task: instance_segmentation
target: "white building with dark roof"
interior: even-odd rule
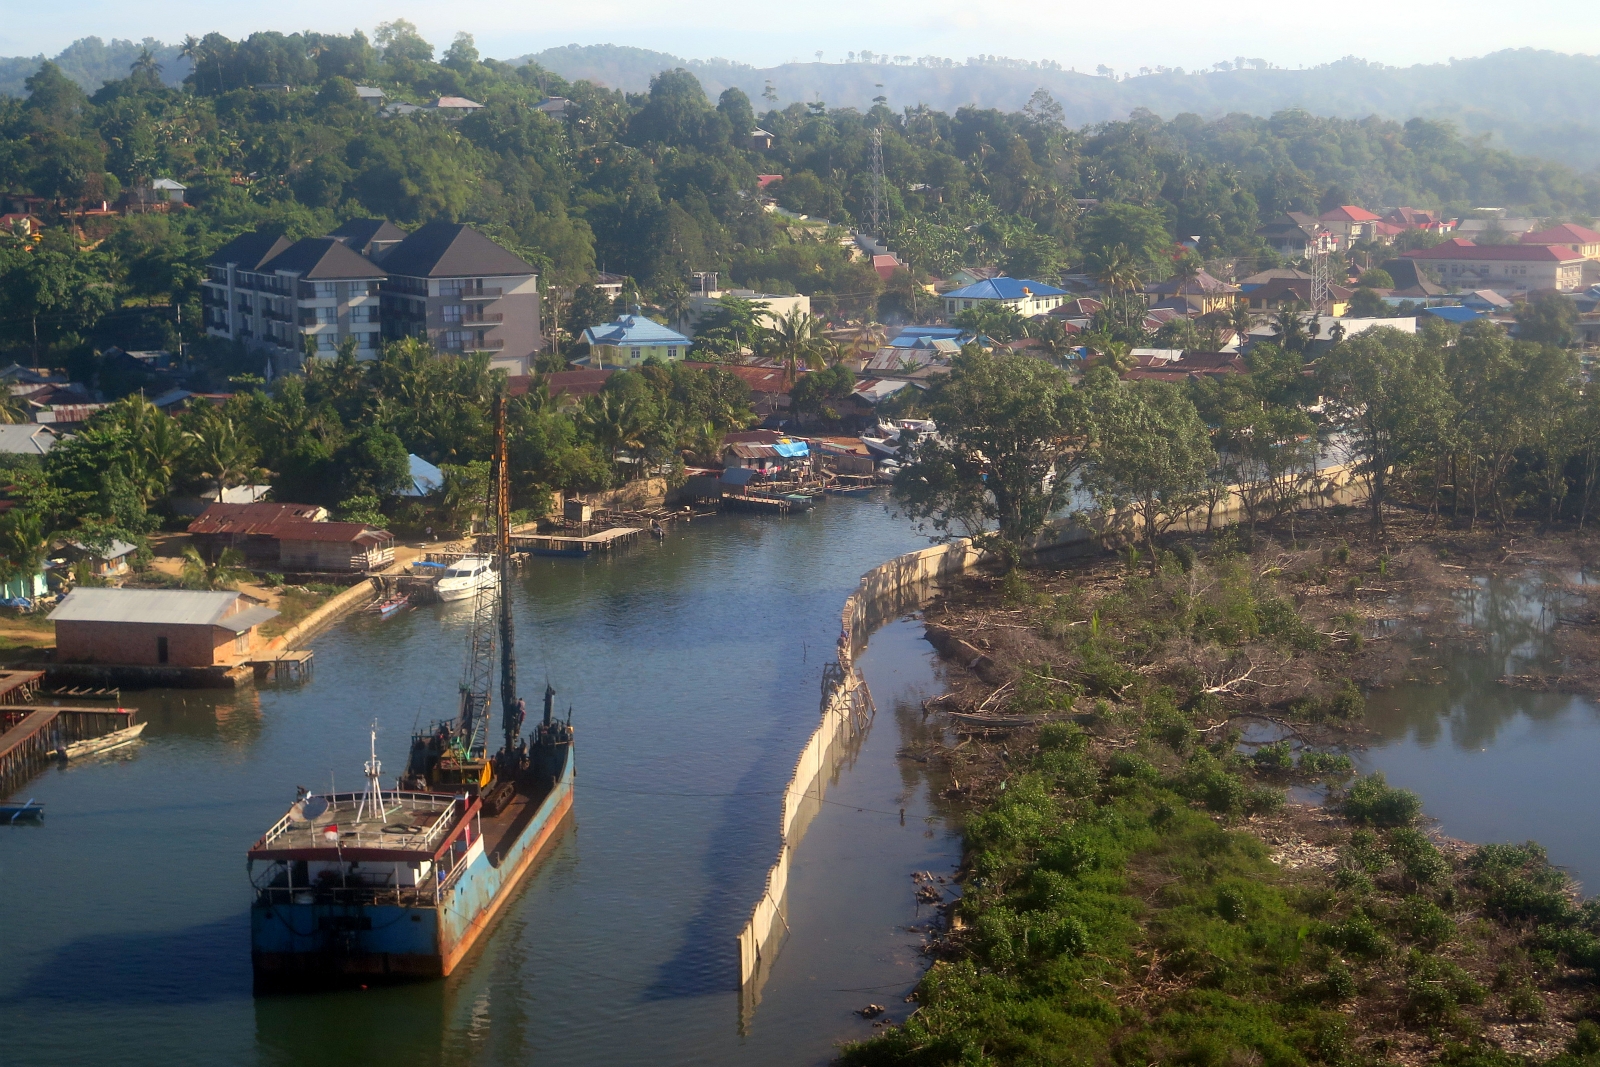
[[[202,287],[207,334],[271,349],[276,370],[298,367],[303,354],[310,347],[319,358],[334,358],[341,343],[353,338],[358,359],[376,359],[382,341],[378,286],[385,274],[371,261],[336,237],[306,238],[291,244],[281,237],[250,233],[234,240],[210,257]]]

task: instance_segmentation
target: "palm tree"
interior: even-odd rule
[[[763,353],[777,358],[787,369],[787,380],[790,387],[796,382],[799,365],[814,369],[825,365],[825,354],[831,346],[824,334],[825,323],[796,306],[764,330],[760,346]]]
[[[0,424],[18,424],[31,421],[30,413],[25,402],[11,392],[9,388],[0,384],[0,411]]]
[[[1238,300],[1228,311],[1228,323],[1238,336],[1239,343],[1243,344],[1248,338],[1250,331],[1255,326],[1254,315],[1245,300]]]
[[[45,556],[46,541],[43,517],[34,511],[23,508],[13,508],[0,517],[0,585],[21,578],[31,578],[38,573]]]
[[[193,455],[201,476],[216,485],[219,501],[223,491],[230,486],[239,484],[259,471],[255,464],[256,452],[252,444],[240,431],[232,417],[213,407],[203,409],[186,435],[192,443]]]
[[[193,544],[185,546],[183,553],[183,562],[180,581],[184,588],[200,590],[234,589],[240,581],[249,576],[244,567],[244,557],[237,549],[229,548],[224,550],[215,561],[207,562]]]

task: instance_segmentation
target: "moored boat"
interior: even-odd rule
[[[494,585],[499,577],[494,568],[494,561],[488,555],[466,555],[448,567],[438,581],[435,587],[438,598],[442,601],[456,601],[475,596],[479,590]]]
[[[387,619],[410,607],[411,603],[408,595],[403,594],[386,599],[373,606],[373,611],[382,619]]]
[[[365,793],[303,794],[250,850],[252,962],[258,990],[447,976],[487,932],[515,887],[553,839],[573,803],[574,764],[572,727],[554,716],[554,690],[546,685],[543,720],[524,738],[524,705],[517,692],[511,608],[505,582],[478,585],[457,715],[413,736],[406,768],[392,791],[382,787],[374,726]],[[504,575],[510,566],[509,483],[505,460],[504,397],[497,404],[495,463],[491,475],[492,509],[498,524],[498,552],[491,560]],[[499,652],[502,744],[491,756],[487,741],[495,651]]]
[[[60,751],[61,756],[69,761],[112,750],[130,744],[139,739],[148,723],[138,723],[124,729],[99,737],[78,741],[70,744]]]
[[[12,824],[22,821],[38,822],[42,821],[44,813],[43,806],[31,798],[22,804],[6,803],[0,803],[0,822]]]

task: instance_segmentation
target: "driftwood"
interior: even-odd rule
[[[974,671],[980,678],[992,685],[998,685],[1008,680],[1009,672],[995,663],[992,658],[948,628],[928,622],[925,627],[927,639],[943,657],[957,661]]]
[[[948,713],[950,718],[964,725],[984,727],[1002,727],[1011,728],[1035,725],[1045,720],[1043,716],[1025,717],[1011,717],[952,712]]]

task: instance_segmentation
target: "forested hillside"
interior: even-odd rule
[[[763,69],[726,60],[685,60],[659,52],[611,45],[566,46],[525,57],[570,79],[591,78],[615,88],[640,92],[660,70],[681,66],[694,72],[713,94],[734,85],[756,99],[770,86],[780,105],[821,99],[831,106],[867,107],[881,94],[894,109],[921,104],[948,112],[967,105],[1018,110],[1038,87],[1046,88],[1061,104],[1069,126],[1123,119],[1140,107],[1168,117],[1188,111],[1209,119],[1235,112],[1264,116],[1288,108],[1303,108],[1317,115],[1358,119],[1371,115],[1400,120],[1421,117],[1453,121],[1469,136],[1489,135],[1494,145],[1587,168],[1600,167],[1600,127],[1591,102],[1600,96],[1600,57],[1524,48],[1444,63],[1393,67],[1353,57],[1309,69],[1282,69],[1260,59],[1225,57],[1212,69],[1187,71],[1160,67],[1123,72],[1075,71],[1052,62],[1025,62],[998,57],[970,57],[964,62],[938,58],[852,54],[853,62],[793,63]]]
[[[1038,93],[1023,110],[846,109],[797,104],[760,114],[736,87],[709,98],[687,71],[662,74],[646,94],[625,94],[526,65],[483,60],[464,34],[441,54],[404,22],[367,37],[259,34],[238,43],[213,34],[184,48],[195,67],[179,88],[166,85],[152,55],[90,96],[52,63],[29,77],[27,99],[0,99],[0,190],[44,198],[45,236],[39,246],[0,236],[0,279],[6,344],[16,347],[122,342],[108,313],[134,305],[184,303],[188,322],[199,322],[196,281],[202,259],[228,237],[262,225],[296,236],[324,233],[349,216],[383,215],[409,227],[437,218],[472,222],[562,282],[579,282],[599,267],[633,276],[647,297],[670,304],[692,270],[716,270],[742,284],[813,294],[820,313],[896,313],[914,293],[907,277],[888,286],[820,228],[793,226],[761,207],[757,173],[785,176],[766,190],[791,210],[850,226],[868,217],[870,133],[882,131],[890,241],[918,273],[993,262],[1020,276],[1099,266],[1119,246],[1147,278],[1167,270],[1171,237],[1198,235],[1203,256],[1270,258],[1253,233],[1273,213],[1335,203],[1440,205],[1455,213],[1488,202],[1545,215],[1587,217],[1600,209],[1600,178],[1471,144],[1440,123],[1318,118],[1302,111],[1212,121],[1139,113],[1129,120],[1075,130],[1050,95]],[[87,221],[76,213],[159,177],[186,184],[190,210]],[[381,113],[355,97],[356,83],[382,86],[394,99],[426,103],[445,93],[488,105],[460,121],[425,111],[399,117]],[[744,134],[757,122],[777,136],[770,151],[751,150]],[[563,118],[534,107],[548,93],[574,101]],[[1097,198],[1101,208],[1084,216],[1074,198]]]

